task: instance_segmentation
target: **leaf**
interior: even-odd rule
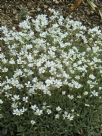
[[[83,1],[84,0],[75,0],[74,4],[71,4],[71,6],[69,10],[72,11],[73,11],[78,8]]]
[[[90,0],[87,0],[88,4],[90,5],[93,10],[96,10],[97,6],[94,4],[95,3]]]
[[[99,12],[99,13],[102,20],[102,11],[100,9]]]

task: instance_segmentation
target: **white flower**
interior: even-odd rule
[[[70,110],[73,112],[74,112],[74,109]]]
[[[59,105],[57,108],[56,106],[56,111],[58,111],[58,112],[62,110]]]
[[[3,89],[6,90],[8,90],[12,88],[8,83],[7,85],[5,85]]]
[[[35,87],[34,86],[32,87],[28,90],[28,95],[36,94],[35,93]]]
[[[27,58],[29,62],[32,62],[33,60],[33,58],[31,54],[27,55]]]
[[[27,109],[23,107],[22,109],[13,109],[13,114],[19,116],[23,114]]]
[[[99,48],[98,46],[93,46],[92,48],[94,53],[98,53],[96,52],[100,49]]]
[[[99,87],[99,90],[102,90],[102,87]]]
[[[49,109],[47,109],[47,113],[50,114],[53,112]]]
[[[2,116],[4,115],[0,114],[0,119],[4,117]]]
[[[87,95],[88,95],[88,92],[86,91],[82,94]]]
[[[75,78],[79,80],[80,78],[80,76],[76,75]]]
[[[29,81],[26,83],[25,84],[27,88],[32,87],[30,81]]]
[[[73,80],[72,79],[72,83],[74,87],[78,89],[82,87],[82,85],[77,82]]]
[[[72,119],[73,121],[74,116],[69,113],[65,111],[63,115],[64,120],[66,118],[71,121]]]
[[[4,67],[6,68],[2,69],[2,72],[7,72],[8,70],[8,68]]]
[[[15,103],[12,103],[11,107],[15,109],[19,108],[18,107],[17,103],[13,102]]]
[[[16,101],[20,99],[19,95],[14,95],[12,98],[13,101]]]
[[[43,114],[43,110],[40,110],[38,109],[34,112],[36,113],[34,114],[39,116]]]
[[[35,105],[32,105],[31,108],[33,111],[37,111],[35,110],[39,108]]]
[[[66,93],[66,91],[62,91],[62,95],[65,95]]]
[[[68,115],[68,112],[65,111],[63,115],[64,120]]]
[[[19,24],[19,27],[25,29],[30,29],[30,25],[28,21],[25,20]]]
[[[0,98],[0,104],[3,104],[3,102]]]
[[[69,99],[72,99],[70,100],[74,99],[74,96],[73,95],[67,95]]]
[[[33,120],[31,120],[31,124],[34,125],[36,122]]]
[[[15,62],[12,57],[11,60],[8,62],[11,64],[15,64]]]
[[[92,33],[101,34],[101,30],[99,30],[99,27],[95,26],[97,27],[95,27],[91,29],[89,29],[89,33]]]
[[[22,75],[23,73],[21,69],[17,69],[15,72],[14,77],[15,78]]]
[[[3,58],[2,61],[5,65],[7,63],[7,59]],[[14,62],[13,61],[13,63],[14,63]]]
[[[90,107],[90,105],[89,104],[85,104],[86,107]]]
[[[93,60],[94,63],[98,62],[102,62],[101,60],[96,57],[94,57]]]
[[[27,103],[28,101],[28,97],[23,97],[23,101]]]
[[[78,117],[81,115],[77,114]]]
[[[76,97],[80,99],[81,97],[81,95],[79,95]]]
[[[6,56],[2,53],[0,53],[0,59],[4,59],[5,57]]]
[[[55,117],[55,119],[59,119],[60,115],[58,114],[56,114]]]
[[[58,22],[60,25],[63,25],[64,18],[62,17],[64,16],[60,16]]]
[[[30,31],[29,36],[29,37],[33,37],[34,36],[34,32],[32,31]]]
[[[71,122],[73,120],[74,116],[70,114],[68,114],[67,119],[69,119]]]
[[[90,79],[94,80],[96,77],[92,74],[90,74],[89,77]]]
[[[96,92],[95,90],[91,92],[93,94],[90,96],[98,96],[98,92]]]
[[[32,20],[33,24],[34,23],[36,31],[39,31],[37,32],[41,31],[41,29],[46,27],[48,25],[48,21],[46,15],[38,15],[36,19],[37,20]]]

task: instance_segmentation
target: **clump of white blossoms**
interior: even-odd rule
[[[31,124],[35,124],[36,122],[34,116],[41,116],[45,115],[52,116],[56,119],[62,118],[71,121],[80,114],[77,110],[77,105],[75,106],[74,101],[84,101],[83,106],[87,108],[87,109],[94,106],[90,101],[93,99],[101,99],[102,93],[102,34],[101,30],[97,27],[87,30],[87,28],[81,24],[81,22],[71,20],[68,18],[64,18],[58,11],[51,10],[52,16],[48,17],[42,14],[38,16],[34,19],[28,16],[26,20],[20,22],[18,32],[14,26],[12,30],[10,30],[5,26],[0,27],[0,31],[2,32],[2,38],[1,36],[2,45],[0,49],[0,105],[2,105],[0,109],[1,114],[3,114],[2,109],[5,102],[9,102],[12,116],[20,116],[29,112],[30,111],[33,116],[29,116]],[[82,100],[85,98],[85,101]],[[65,100],[65,107],[64,105]]]

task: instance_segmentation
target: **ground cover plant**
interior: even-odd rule
[[[12,30],[4,26],[0,27],[0,31],[2,32],[0,52],[0,127],[6,129],[8,134],[6,135],[15,136],[78,136],[102,136],[102,34],[101,30],[97,27],[92,28],[88,29],[80,22],[72,20],[68,18],[64,18],[59,12],[52,9],[49,9],[52,15],[48,16],[44,14],[39,14],[34,18],[27,16],[26,20],[20,22],[17,28],[13,27]]]

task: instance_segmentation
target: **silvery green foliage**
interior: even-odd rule
[[[87,110],[96,106],[94,100],[98,101],[98,102],[102,100],[102,34],[101,30],[97,27],[92,28],[87,30],[86,26],[83,26],[81,22],[70,20],[69,18],[65,18],[61,15],[57,11],[50,9],[53,15],[49,17],[43,14],[39,15],[34,19],[28,16],[26,20],[19,23],[19,32],[14,27],[10,31],[6,26],[2,26],[0,29],[4,35],[0,38],[3,41],[5,50],[3,51],[0,47],[0,79],[1,77],[0,86],[0,100],[1,110],[0,117],[5,118],[3,110],[3,104],[8,102],[10,107],[11,113],[13,117],[25,115],[30,112],[32,116],[29,116],[29,121],[32,125],[36,124],[35,118],[38,116],[50,115],[57,119],[63,118],[63,120],[67,119],[70,121],[74,121],[75,118],[80,117],[80,113],[77,109],[77,105],[75,106],[74,102],[81,102],[82,104]],[[69,103],[70,107],[64,105],[63,101],[65,98],[65,105]],[[56,99],[62,99],[60,102],[56,103]],[[53,100],[54,95],[57,98]]]

